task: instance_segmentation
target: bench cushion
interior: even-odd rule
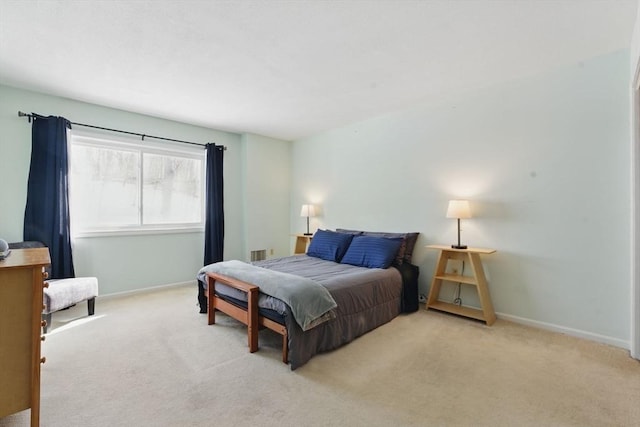
[[[96,277],[78,277],[80,278],[56,279],[48,280],[49,287],[44,289],[44,308],[43,313],[48,314],[71,306],[75,304],[98,296],[98,281]]]

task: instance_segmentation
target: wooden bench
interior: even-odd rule
[[[208,324],[210,325],[215,324],[215,311],[218,310],[241,322],[247,326],[247,330],[249,351],[252,353],[258,351],[258,335],[259,329],[266,328],[271,330],[282,336],[282,360],[284,364],[288,363],[288,335],[286,326],[272,320],[260,314],[258,306],[259,290],[258,286],[230,277],[216,273],[207,272],[208,280],[207,292]],[[217,295],[215,291],[215,286],[217,282],[227,285],[247,294],[247,308],[242,307],[227,301]]]

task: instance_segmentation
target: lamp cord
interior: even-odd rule
[[[456,297],[454,300],[454,304],[460,306],[462,305],[461,292],[461,288],[462,282],[458,282],[457,287]],[[462,261],[462,266],[460,275],[462,276],[464,272],[464,261]]]

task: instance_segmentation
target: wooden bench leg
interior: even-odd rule
[[[95,309],[95,297],[88,300],[87,299],[88,310],[88,314],[89,316],[94,315]]]
[[[283,363],[287,364],[288,362],[288,336],[286,332],[285,333],[282,337],[283,342],[282,353],[282,359]]]
[[[258,319],[258,299],[259,295],[258,288],[254,288],[249,290],[248,295],[247,321],[248,333],[248,342],[249,348],[251,353],[258,351],[258,334],[259,330]]]
[[[207,297],[207,307],[208,321],[208,325],[212,325],[215,324],[215,311],[214,304],[215,286],[216,280],[208,276]]]
[[[258,305],[259,291],[259,287],[242,281],[219,274],[213,273],[207,273],[208,278],[207,297],[208,325],[215,324],[215,310],[219,309],[223,312],[246,325],[247,327],[247,337],[249,349],[251,353],[258,351],[258,336],[260,324],[260,319]],[[243,309],[220,298],[215,297],[215,283],[218,281],[246,293],[247,295],[247,308]]]

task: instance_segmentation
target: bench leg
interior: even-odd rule
[[[88,300],[87,299],[88,310],[88,314],[89,316],[94,315],[95,307],[95,297]]]
[[[248,337],[248,345],[251,353],[256,352],[258,349],[259,330],[258,319],[258,297],[259,295],[257,287],[251,288],[248,293],[247,321]]]
[[[282,347],[282,359],[283,363],[287,364],[288,362],[288,335],[285,331],[285,333],[282,337],[283,346]]]
[[[42,316],[42,318],[45,322],[43,328],[43,333],[46,334],[49,326],[51,323],[52,313],[43,313]]]

